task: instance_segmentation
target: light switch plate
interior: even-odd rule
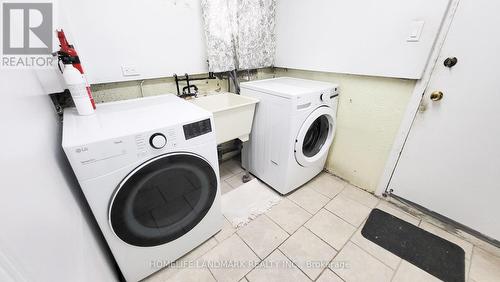
[[[409,37],[408,35],[407,42],[419,42],[425,23],[425,22],[420,20],[416,20],[411,23]]]
[[[140,74],[134,66],[133,66],[127,65],[129,66],[122,66],[122,74],[124,77],[131,76],[136,76],[140,75]]]

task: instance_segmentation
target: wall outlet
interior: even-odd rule
[[[140,75],[140,74],[134,66],[130,66],[131,65],[127,66],[122,66],[122,75],[125,77],[132,76],[136,76]]]

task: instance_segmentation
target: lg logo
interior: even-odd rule
[[[78,148],[74,151],[79,154],[80,153],[88,152],[88,147],[81,147],[79,148]]]
[[[53,37],[53,3],[3,3],[2,7],[3,31],[3,55],[35,55],[50,54],[52,51]]]

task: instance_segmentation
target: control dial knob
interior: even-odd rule
[[[167,141],[166,137],[163,134],[159,133],[154,133],[150,138],[150,144],[153,148],[157,149],[161,149],[166,146]]]
[[[329,100],[329,94],[327,93],[322,93],[320,97],[321,101],[326,102]]]

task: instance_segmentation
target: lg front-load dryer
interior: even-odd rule
[[[213,119],[212,114],[173,95],[165,95],[155,97],[101,104],[93,116],[79,116],[74,108],[65,110],[62,145],[95,218],[124,276],[127,281],[138,281],[174,261],[208,239],[221,229],[223,221],[219,203],[219,175]]]
[[[257,177],[282,194],[287,194],[312,179],[323,170],[335,134],[338,99],[338,86],[330,83],[284,77],[272,79],[241,83],[241,95],[257,98],[261,101],[257,106],[250,141],[243,145],[242,165]]]

